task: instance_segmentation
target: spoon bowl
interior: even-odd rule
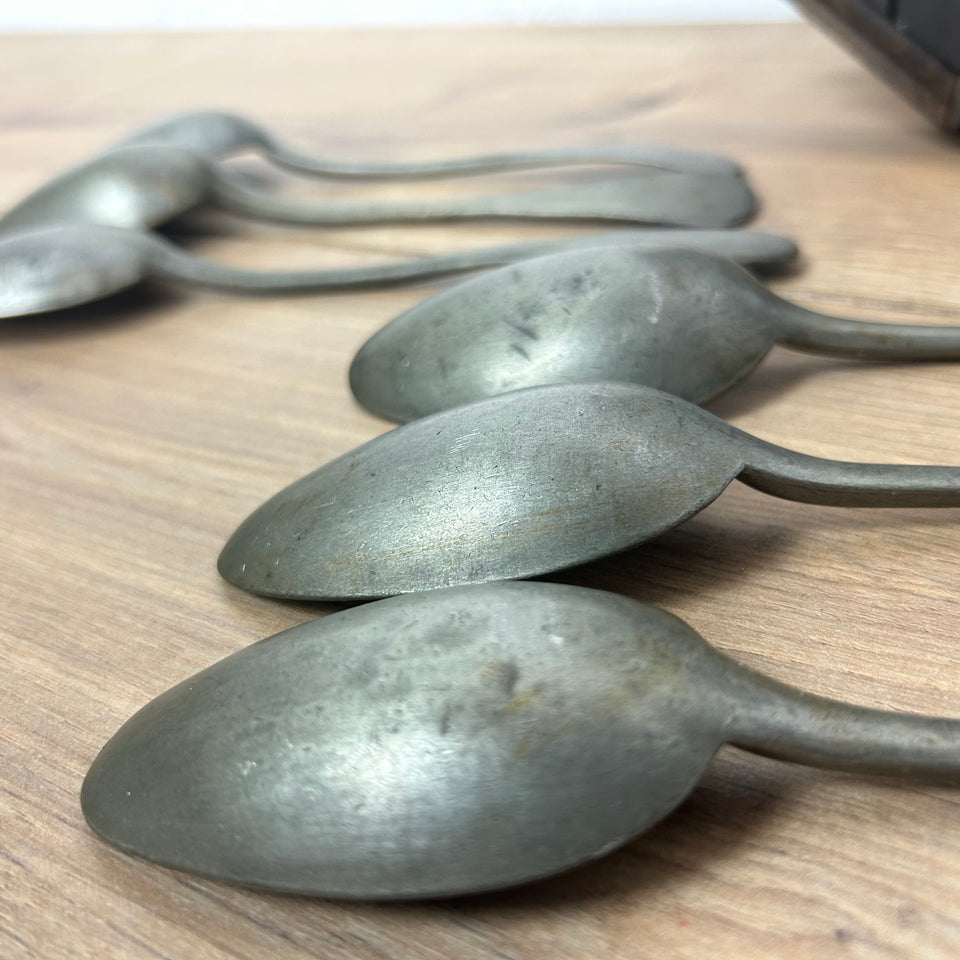
[[[231,112],[214,110],[186,112],[172,116],[138,130],[115,145],[110,150],[132,146],[160,145],[178,147],[212,160],[223,158],[250,151],[265,152],[269,150],[271,138],[265,130],[240,115]]]
[[[960,467],[858,464],[812,458],[756,439],[684,400],[650,388],[618,383],[553,385],[520,390],[439,413],[394,429],[291,484],[254,511],[230,537],[219,558],[220,575],[238,587],[266,595],[304,599],[360,599],[462,584],[538,576],[624,550],[671,529],[711,503],[735,478],[767,493],[801,502],[854,506],[960,506]]]
[[[699,404],[713,399],[748,375],[775,343],[813,352],[877,359],[960,359],[960,327],[883,324],[844,320],[814,313],[777,297],[743,269],[706,250],[653,250],[621,246],[555,253],[492,271],[439,293],[395,318],[361,347],[350,369],[350,386],[359,402],[376,414],[399,423],[515,389],[551,383],[622,381],[652,386]]]
[[[0,319],[8,319],[72,307],[97,300],[136,285],[150,273],[152,243],[149,238],[136,233],[105,228],[65,227],[52,230],[39,230],[8,238],[0,238]]]
[[[37,189],[0,218],[0,237],[64,223],[87,224],[131,229],[155,227],[178,217],[200,205],[209,197],[209,162],[181,148],[155,145],[120,149],[94,158],[67,171]]]
[[[306,623],[240,651],[161,695],[127,722],[97,756],[84,782],[81,801],[89,825],[119,848],[168,866],[228,882],[321,896],[384,899],[445,896],[502,888],[544,877],[602,856],[652,826],[687,797],[718,748],[727,742],[780,758],[845,770],[956,775],[960,766],[960,722],[872,711],[802,693],[746,669],[709,646],[692,628],[662,610],[599,591],[547,583],[500,583],[388,599]]]

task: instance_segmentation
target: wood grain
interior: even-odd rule
[[[514,892],[444,903],[375,905],[274,896],[207,883],[126,857],[98,841],[84,826],[77,795],[85,770],[109,735],[145,701],[234,649],[334,607],[273,602],[242,594],[217,579],[215,555],[239,519],[282,485],[389,427],[352,403],[344,377],[351,355],[381,323],[435,289],[425,286],[356,294],[248,300],[148,291],[72,312],[4,325],[0,340],[0,957],[194,960],[479,958],[952,958],[960,954],[960,839],[957,789],[817,772],[724,749],[689,802],[652,832],[588,868]],[[773,282],[779,293],[807,306],[850,316],[960,324],[957,143],[942,137],[828,40],[801,24],[757,27],[490,29],[0,38],[0,207],[129,130],[177,110],[212,105],[242,110],[299,144],[342,156],[425,157],[515,147],[650,141],[727,152],[745,163],[765,203],[756,226],[794,235],[805,249],[802,268]],[[645,548],[564,574],[564,580],[616,590],[666,606],[740,660],[786,681],[867,705],[960,714],[957,588],[960,571],[960,510],[840,510],[781,503],[736,484],[704,514]],[[960,452],[958,367],[945,364],[860,364],[775,351],[746,383],[713,405],[714,412],[771,441],[825,457],[901,462],[956,462]],[[251,265],[354,263],[561,232],[512,224],[310,231],[202,217],[179,234],[198,253]],[[294,195],[353,196],[357,188],[299,182],[246,159],[243,168]],[[389,197],[477,190],[478,180],[445,185],[367,188]]]

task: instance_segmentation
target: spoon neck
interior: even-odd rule
[[[744,700],[748,705],[732,720],[728,733],[729,742],[744,749],[773,758],[822,768],[895,775],[923,774],[934,777],[960,774],[960,719],[945,718],[892,712],[862,707],[811,694],[752,672],[746,678],[750,689]]]
[[[748,437],[746,465],[737,477],[745,484],[768,494],[792,501],[829,506],[864,507],[943,507],[960,506],[960,467],[904,464],[881,464],[838,461],[810,456]]]
[[[278,165],[292,171],[332,178],[360,178],[367,177],[372,179],[389,176],[389,165],[356,163],[332,159],[304,153],[286,144],[271,137],[264,137],[260,147],[268,157]]]
[[[960,326],[942,326],[883,323],[845,319],[807,310],[794,304],[788,304],[783,316],[782,345],[806,352],[871,360],[960,360]]]

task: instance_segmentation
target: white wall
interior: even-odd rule
[[[352,0],[348,2],[325,0],[131,0],[0,0],[0,32],[135,29],[198,29],[274,27],[309,25],[364,25],[494,23],[690,22],[785,20],[797,17],[786,0],[591,0],[375,0]]]

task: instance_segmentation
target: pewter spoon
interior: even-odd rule
[[[237,215],[279,222],[328,225],[485,218],[584,219],[700,227],[726,227],[746,220],[754,211],[754,198],[743,177],[656,172],[629,178],[581,183],[539,190],[477,197],[388,203],[304,204],[248,190],[212,161],[179,147],[154,144],[120,148],[95,157],[55,178],[18,203],[0,221],[0,232],[13,232],[64,221],[137,228],[157,226],[207,202]]]
[[[277,140],[263,128],[236,114],[210,110],[180,114],[140,130],[121,142],[120,146],[159,143],[183,147],[212,159],[229,156],[246,151],[256,151],[281,166],[299,172],[337,178],[402,179],[449,177],[529,167],[561,165],[614,164],[649,166],[672,171],[705,174],[738,175],[740,167],[728,158],[714,154],[679,150],[649,145],[594,147],[577,147],[480,155],[439,161],[400,162],[342,161],[307,155]]]
[[[219,557],[219,573],[234,585],[260,594],[301,599],[361,599],[453,585],[542,575],[635,546],[674,527],[711,503],[733,479],[787,500],[841,506],[960,507],[960,467],[844,463],[807,456],[756,439],[684,400],[648,387],[607,383],[556,385],[521,390],[435,414],[386,433],[290,485],[252,513],[230,538]]]
[[[960,360],[960,327],[882,324],[841,319],[812,312],[780,299],[736,265],[708,253],[689,250],[643,250],[625,245],[577,252],[557,253],[492,271],[439,293],[395,318],[361,347],[351,367],[350,382],[354,395],[368,410],[392,420],[405,421],[510,390],[548,383],[584,381],[624,381],[652,386],[699,404],[712,399],[745,377],[777,342],[804,351],[878,360]]]
[[[633,230],[553,241],[519,243],[475,249],[442,256],[348,268],[306,271],[252,271],[226,266],[193,257],[158,236],[132,230],[88,224],[62,224],[0,238],[0,319],[8,319],[82,304],[108,296],[148,278],[174,283],[185,283],[241,293],[286,293],[393,283],[501,264],[554,249],[570,249],[609,244],[640,242],[657,246],[694,245],[719,251],[752,265],[771,265],[793,259],[797,247],[786,238],[751,231]]]
[[[714,649],[687,624],[663,610],[616,595],[570,585],[505,582],[392,598],[308,622],[240,651],[159,696],[129,720],[97,756],[82,786],[81,805],[92,830],[124,850],[177,869],[227,882],[318,896],[381,899],[447,896],[507,887],[554,874],[606,854],[657,823],[690,793],[718,748],[726,742],[763,755],[824,768],[897,775],[956,778],[960,770],[960,720],[885,712],[816,696],[755,673]]]

